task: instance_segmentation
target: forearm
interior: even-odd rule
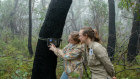
[[[57,48],[54,50],[54,54],[59,57],[63,58],[63,51],[61,49]]]
[[[97,46],[99,47],[96,47],[95,53],[97,57],[103,65],[107,72],[111,77],[113,77],[115,73],[114,71],[114,67],[110,60],[110,58],[108,56],[107,52],[105,48],[101,46]]]
[[[100,59],[101,63],[105,66],[104,67],[109,75],[112,77],[115,76],[114,67],[110,60],[109,61],[108,57],[101,57]]]

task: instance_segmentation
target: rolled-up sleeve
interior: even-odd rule
[[[70,51],[67,51],[67,53],[63,55],[63,58],[66,60],[72,60],[80,56],[81,54],[81,50],[76,48]]]
[[[109,75],[112,77],[115,75],[114,68],[114,67],[109,58],[107,52],[105,48],[101,46],[97,46],[94,51],[95,53],[95,54],[103,65]]]
[[[57,56],[62,58],[63,56],[63,50],[62,50],[58,48],[57,47],[55,51],[54,49],[54,54],[57,55]]]
[[[57,55],[59,57],[63,58],[65,60],[72,60],[76,58],[82,54],[82,50],[78,48],[75,48],[71,50],[67,51],[66,55],[63,51],[63,50],[57,48],[54,52],[56,56]]]

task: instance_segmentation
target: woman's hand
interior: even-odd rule
[[[56,50],[56,46],[55,45],[51,43],[48,47],[50,47],[49,50],[54,51]]]

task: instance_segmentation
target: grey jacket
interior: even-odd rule
[[[114,68],[112,63],[111,62],[109,56],[108,58],[108,54],[106,50],[100,43],[96,42],[91,42],[89,46],[86,46],[86,57],[87,63],[89,67],[92,74],[92,79],[105,79],[109,78],[107,79],[112,79],[112,77],[113,77],[115,73],[114,72]]]

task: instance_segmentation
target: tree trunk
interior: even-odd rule
[[[46,38],[61,38],[63,30],[63,29],[65,22],[68,11],[72,2],[72,0],[51,0],[46,16],[45,20],[39,34],[39,37]],[[47,41],[45,41],[38,39],[38,41],[36,49],[35,57],[33,66],[32,75],[31,79],[56,79],[56,72],[57,58],[55,54],[51,51],[49,49],[47,45]]]
[[[139,35],[138,39],[139,37],[138,42],[138,53],[140,53],[140,28],[139,30]]]
[[[16,14],[16,10],[18,3],[19,0],[15,0],[15,4],[14,8],[10,14],[10,20],[11,18],[10,23],[10,25],[12,33],[15,34],[17,31],[16,22],[15,24],[15,19],[14,15]]]
[[[45,8],[46,7],[45,3],[46,1],[45,0],[41,0],[42,4],[42,7]]]
[[[33,56],[32,43],[32,0],[29,0],[29,29],[28,42],[28,47],[29,53],[31,57]]]
[[[35,0],[33,0],[32,3],[32,11],[34,8],[35,4]]]
[[[137,53],[139,53],[140,53],[140,32],[139,30],[138,40],[137,49]],[[140,28],[139,27],[139,29],[140,29]],[[139,54],[137,54],[137,55],[138,55]]]
[[[140,18],[138,18],[140,15],[139,16],[140,12],[140,7],[138,6],[137,5],[136,10],[134,13],[133,26],[131,32],[131,36],[129,41],[128,48],[127,60],[130,62],[132,62],[135,58],[137,56],[139,48],[138,50],[139,45],[138,47],[139,43],[138,45],[139,41],[140,37],[139,39],[140,29]],[[138,3],[140,3],[140,0],[139,1]]]
[[[0,8],[1,6],[1,0],[0,1]]]
[[[108,0],[109,6],[109,34],[108,41],[107,50],[111,60],[113,60],[113,58],[115,51],[116,38],[116,34],[115,21],[115,9],[114,0]]]
[[[71,9],[70,7],[71,19],[70,17],[71,22],[71,26],[73,31],[78,31],[76,25],[75,21],[76,23],[76,19],[74,15],[73,6]]]

